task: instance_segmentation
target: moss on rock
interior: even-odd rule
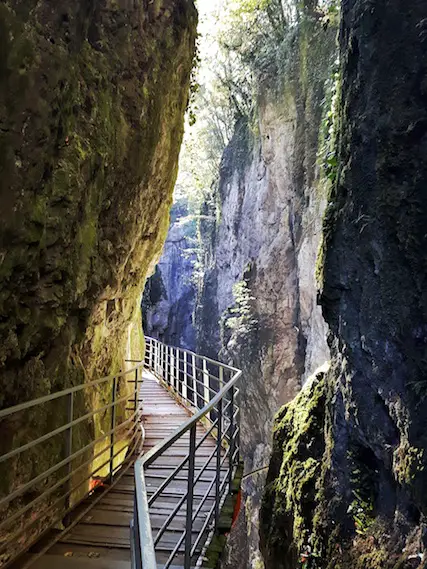
[[[60,1],[8,0],[0,8],[0,408],[123,369],[126,357],[142,355],[139,302],[147,272],[161,249],[166,234],[182,135],[195,44],[197,16],[192,0],[165,0],[154,5],[145,0]],[[57,408],[50,419],[42,409],[37,416],[22,418],[23,424],[1,425],[12,435],[0,441],[0,454],[28,439],[29,429],[44,432],[63,421],[66,410]],[[37,462],[31,453],[22,460],[22,469],[34,462],[39,472],[56,463],[65,449],[60,441],[55,448],[38,449]],[[76,413],[110,399],[111,384],[105,390],[88,395],[75,402]],[[96,424],[85,425],[76,435],[76,440],[88,441],[110,420],[106,413]],[[23,482],[21,467],[16,462],[10,470],[16,476],[3,479],[1,494]]]
[[[323,454],[325,449],[324,431],[325,427],[325,370],[320,370],[308,382],[298,396],[290,403],[284,406],[276,416],[273,432],[274,439],[272,455],[262,509],[261,522],[261,540],[263,544],[263,552],[267,565],[279,569],[295,569],[300,553],[306,544],[311,544],[313,533],[313,514],[316,507],[317,482],[320,478]]]
[[[0,7],[0,26],[2,30],[0,109],[0,191],[2,230],[0,236],[0,323],[2,375],[0,405],[5,406],[44,392],[44,375],[54,388],[67,386],[71,349],[78,351],[88,376],[108,371],[116,352],[126,355],[123,349],[127,335],[127,324],[137,318],[138,300],[146,273],[165,236],[183,126],[183,116],[188,100],[188,85],[194,49],[196,15],[192,2],[182,1],[169,2],[154,11],[141,2],[130,8],[125,2],[64,2],[52,8],[49,3],[9,2]],[[45,368],[39,380],[40,389],[26,384],[24,368],[37,358]],[[102,346],[88,342],[97,327],[108,327]],[[116,316],[106,323],[106,306],[108,301],[116,303]]]

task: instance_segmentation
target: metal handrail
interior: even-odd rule
[[[163,567],[168,569],[184,543],[184,569],[200,564],[201,554],[197,555],[197,548],[203,541],[206,549],[207,540],[203,535],[209,530],[211,534],[218,526],[220,507],[231,488],[233,477],[239,462],[239,432],[238,421],[240,409],[236,398],[238,391],[236,386],[242,374],[238,369],[183,349],[167,346],[155,339],[146,337],[145,366],[176,396],[178,400],[195,413],[178,430],[149,450],[135,462],[135,483],[134,518],[131,523],[132,569],[157,569],[155,548],[179,511],[186,504],[186,527]],[[162,482],[148,501],[146,492],[145,472],[161,456],[187,433],[190,433],[188,453]],[[187,464],[187,490],[180,498],[154,539],[152,534],[149,509],[152,503],[166,491],[168,486]],[[194,513],[194,487],[215,457],[215,475]],[[203,440],[216,430],[217,445],[200,469],[196,469],[195,456]],[[209,498],[214,498],[214,503],[193,544],[192,537],[193,523]],[[196,426],[205,419],[209,420],[211,425],[204,437],[196,445]],[[218,369],[218,376],[214,375],[209,366]],[[196,366],[196,360],[202,360],[202,367]],[[198,407],[198,399],[203,401],[203,407]],[[189,390],[194,393],[190,401],[188,395]],[[228,461],[228,468],[224,474],[223,468]],[[203,395],[197,390],[197,386],[203,391]],[[215,489],[215,497],[209,495]],[[213,385],[217,380],[218,386]]]
[[[119,372],[118,374],[103,377],[93,381],[84,383],[55,393],[44,396],[7,408],[0,410],[0,420],[8,416],[54,400],[83,390],[90,387],[94,387],[106,382],[111,381],[117,378],[123,377],[141,369],[142,365],[139,361],[139,365],[123,372]]]
[[[177,350],[181,353],[185,353],[192,356],[196,357],[196,359],[200,359],[212,364],[217,367],[219,366],[223,368],[231,371],[235,374],[237,372],[241,374],[241,370],[232,366],[217,361],[205,356],[203,356],[187,349],[182,348],[178,348],[174,346],[169,346],[165,344],[154,338],[145,335],[146,345],[146,356],[147,354],[147,346],[152,342],[154,342],[165,347],[175,350]]]
[[[155,569],[155,553],[149,519],[149,508],[188,465],[188,487],[181,504],[187,503],[186,528],[165,567],[169,565],[185,540],[185,568],[190,567],[191,559],[195,557],[198,544],[206,542],[203,534],[213,515],[217,524],[219,504],[224,498],[239,459],[237,382],[242,372],[232,367],[198,355],[191,351],[168,347],[151,338],[146,338],[146,360],[125,371],[68,388],[0,411],[1,426],[24,425],[35,416],[43,416],[49,403],[55,402],[55,420],[49,431],[24,432],[29,438],[11,445],[0,457],[0,469],[12,469],[26,452],[44,452],[44,444],[53,441],[54,454],[44,456],[49,459],[41,472],[32,472],[5,496],[0,496],[1,531],[0,555],[8,554],[1,568],[5,569],[40,539],[46,530],[62,521],[65,530],[54,535],[31,560],[24,561],[23,569],[63,536],[114,486],[139,455],[143,433],[141,422],[141,401],[139,395],[144,368],[150,369],[181,402],[194,413],[177,431],[137,460],[135,468],[135,510],[132,534],[132,561],[134,568]],[[190,449],[187,455],[148,500],[143,471],[186,433],[190,433]],[[193,488],[216,456],[216,476],[211,483],[205,496],[193,511]],[[216,502],[194,543],[192,543],[192,525],[214,487]],[[195,455],[208,436],[217,436],[216,448],[198,471],[195,466]],[[84,441],[76,434],[85,425],[95,426],[94,417],[102,417],[102,430]],[[90,499],[90,505],[74,509],[95,491],[90,481],[95,479],[108,484]],[[102,385],[102,397],[96,407],[88,411],[81,396],[97,396]],[[210,425],[205,434],[196,444],[196,425],[203,420],[209,421]],[[166,519],[163,532],[167,529],[175,514]],[[63,400],[65,405],[59,408],[57,403]],[[127,447],[127,455],[123,463],[123,453]],[[163,536],[159,532],[156,538],[159,542]],[[230,466],[224,474],[225,463]]]
[[[140,449],[142,440],[140,427],[141,407],[138,394],[141,386],[144,364],[140,363],[128,370],[56,392],[0,411],[1,425],[19,422],[24,425],[36,408],[41,417],[46,410],[44,405],[64,398],[66,406],[62,415],[56,411],[59,420],[63,419],[63,424],[56,425],[49,433],[31,432],[30,441],[7,450],[0,458],[0,468],[7,469],[29,451],[35,452],[35,448],[44,443],[55,437],[57,454],[50,456],[44,470],[25,480],[16,488],[12,488],[9,494],[0,498],[2,540],[0,544],[0,555],[8,554],[7,560],[1,567],[5,569],[34,544],[46,530],[46,526],[51,527],[62,521],[67,532],[76,523],[76,519],[66,517],[96,489],[89,481],[96,479],[108,483],[105,492],[116,483],[123,473],[123,453],[127,452],[125,461],[130,465],[134,460],[129,461]],[[77,393],[84,391],[90,396],[99,393],[97,388],[102,385],[106,386],[102,393],[107,400],[100,401],[99,405],[88,413],[84,404],[77,408],[75,397]],[[105,413],[102,434],[86,440],[73,436],[81,425],[91,425],[94,429],[94,416]],[[31,500],[27,502],[21,499],[31,490]],[[125,405],[130,401],[134,403],[130,409]],[[63,532],[55,537],[56,542]],[[29,515],[33,510],[36,515]]]

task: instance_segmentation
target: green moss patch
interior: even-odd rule
[[[295,569],[299,556],[306,545],[315,546],[312,542],[313,524],[313,517],[316,507],[317,482],[321,474],[321,463],[325,448],[324,433],[326,391],[325,386],[325,373],[323,370],[310,379],[299,395],[295,399],[280,410],[275,421],[273,450],[261,514],[261,538],[263,545],[263,552],[271,567],[279,569]]]

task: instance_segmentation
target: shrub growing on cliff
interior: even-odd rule
[[[228,5],[224,17],[224,31],[221,38],[224,46],[228,51],[237,53],[247,66],[258,74],[274,74],[277,70],[277,59],[278,53],[286,38],[286,33],[294,16],[295,10],[293,2],[283,2],[279,0],[236,0]]]
[[[250,333],[259,324],[253,313],[253,302],[255,299],[251,295],[249,287],[247,282],[244,280],[237,283],[233,286],[233,294],[235,301],[235,307],[229,309],[230,316],[226,322],[227,327],[234,330],[238,329],[243,333]]]
[[[255,347],[258,340],[259,323],[255,309],[255,299],[251,294],[248,281],[245,279],[233,285],[233,294],[235,302],[234,306],[227,309],[222,316],[220,323],[221,334],[222,338],[222,345],[227,346],[229,350],[233,344],[235,346],[240,346],[240,354],[245,353],[247,358],[250,358],[250,354],[255,351]]]
[[[223,31],[220,37],[221,42],[226,51],[231,54],[236,54],[245,69],[245,74],[254,73],[256,82],[275,81],[286,75],[294,53],[294,40],[298,37],[299,29],[308,21],[320,21],[325,29],[331,24],[336,25],[339,12],[339,0],[234,0],[228,4],[224,12],[222,23]],[[239,82],[239,76],[242,72],[236,64],[236,82]]]

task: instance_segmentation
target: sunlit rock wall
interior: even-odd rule
[[[0,407],[6,407],[105,374],[113,374],[123,369],[126,356],[141,356],[140,298],[149,267],[158,254],[166,235],[175,180],[194,51],[197,17],[193,3],[188,0],[166,0],[154,3],[147,0],[60,0],[12,0],[0,3]],[[2,465],[0,495],[10,491],[64,459],[65,439],[56,437],[19,457],[19,461]],[[44,409],[16,418],[12,424],[1,423],[0,453],[63,424],[66,416],[64,405],[57,404],[54,409]],[[111,399],[111,385],[76,400],[75,415]],[[93,439],[109,418],[105,414],[76,428],[74,440],[82,443]],[[35,487],[20,500],[27,501],[41,488]],[[32,527],[35,534],[45,528]],[[11,512],[1,512],[2,520]]]
[[[230,361],[244,371],[241,385],[242,415],[241,433],[242,451],[245,467],[243,483],[243,504],[236,527],[232,531],[224,567],[247,569],[262,567],[262,561],[258,547],[259,507],[271,452],[271,429],[274,415],[281,405],[295,397],[307,377],[329,358],[325,325],[317,301],[315,268],[326,198],[317,164],[324,101],[335,57],[335,30],[312,20],[309,26],[297,34],[292,45],[292,64],[280,87],[275,89],[264,86],[257,104],[258,117],[255,124],[242,118],[237,125],[235,135],[223,156],[216,207],[206,205],[203,213],[208,218],[201,223],[202,238],[206,246],[205,261],[206,276],[200,291],[196,315],[199,351]]]
[[[139,321],[139,299],[150,262],[159,252],[166,233],[181,140],[195,40],[196,14],[192,1],[179,0],[151,3],[145,0],[40,2],[15,0],[0,5],[0,214],[1,218],[0,241],[0,403],[1,407],[100,373],[117,371],[123,364],[131,323]]]

